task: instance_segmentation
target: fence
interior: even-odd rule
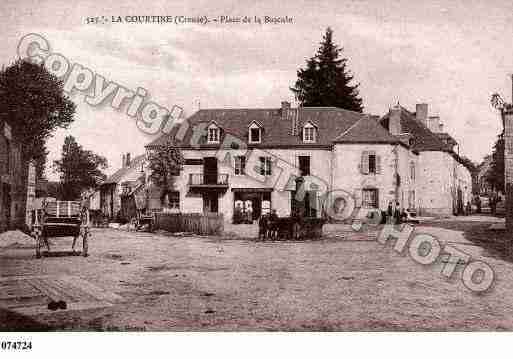
[[[221,235],[224,230],[223,214],[213,213],[155,213],[155,229],[160,229],[172,232],[190,232],[202,235]]]

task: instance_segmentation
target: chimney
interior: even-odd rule
[[[281,104],[281,114],[282,120],[286,120],[288,118],[288,114],[291,107],[290,102],[284,101],[282,101]]]
[[[397,105],[398,106],[394,106],[390,111],[389,122],[388,131],[393,135],[399,135],[401,132],[401,126],[400,121],[401,115],[400,117],[401,111],[401,107]]]
[[[126,153],[126,158],[125,156],[126,162],[126,167],[129,167],[130,165],[131,160],[131,156],[130,153]]]
[[[428,104],[424,103],[419,103],[421,104],[416,104],[416,120],[422,123],[427,126],[428,108]]]
[[[440,117],[438,116],[429,116],[426,125],[431,132],[436,133],[438,132],[440,121]]]
[[[122,167],[124,168],[126,165],[126,158],[124,152],[122,155]]]

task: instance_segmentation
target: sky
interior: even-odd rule
[[[180,105],[189,116],[199,108],[278,108],[283,100],[295,101],[289,88],[296,81],[296,72],[316,51],[328,25],[334,32],[334,42],[344,49],[343,54],[348,60],[348,67],[358,83],[366,114],[384,115],[397,102],[414,112],[416,103],[429,103],[429,115],[438,115],[449,133],[460,143],[460,153],[479,163],[491,150],[501,127],[499,115],[490,105],[490,94],[498,92],[510,103],[512,94],[511,75],[513,71],[513,5],[508,0],[394,1],[241,1],[133,1],[3,0],[0,4],[1,64],[6,67],[17,58],[18,43],[25,34],[36,33],[47,39],[53,53],[60,53],[72,64],[77,63],[87,67],[94,73],[134,91],[139,87],[146,89],[150,100],[169,109]],[[51,180],[57,178],[51,169],[51,162],[59,157],[65,136],[73,135],[82,146],[106,157],[109,163],[109,174],[120,168],[122,153],[130,152],[132,156],[144,153],[144,145],[159,135],[149,135],[141,131],[124,109],[116,110],[107,105],[94,107],[85,102],[83,92],[75,91],[70,96],[77,105],[75,120],[68,129],[59,129],[47,143],[50,151],[47,175]],[[294,20],[288,24],[179,24],[87,23],[87,17],[104,16],[108,19],[133,15],[236,17],[288,16]]]

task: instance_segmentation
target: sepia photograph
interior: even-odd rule
[[[424,344],[457,333],[479,332],[495,339],[513,331],[513,7],[510,1],[439,0],[253,1],[184,1],[2,0],[0,7],[0,289],[0,355],[40,351],[45,344],[70,342],[47,355],[84,348],[83,354],[108,338],[130,355],[131,345],[183,341],[189,350],[206,350],[197,356],[212,356],[224,337],[226,345],[282,346],[289,341],[301,357],[301,346],[331,337],[375,350],[371,356],[382,355],[378,343],[401,333],[404,342],[424,332]],[[313,356],[328,356],[328,352],[312,351]]]

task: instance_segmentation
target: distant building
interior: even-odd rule
[[[7,122],[0,120],[0,231],[4,231],[12,228],[23,228],[26,220],[27,210],[27,196],[35,197],[35,183],[32,183],[29,189],[28,182],[29,162],[23,161],[22,154],[22,144],[14,137],[10,126]],[[35,182],[35,172],[33,178]]]
[[[410,144],[412,149],[418,153],[418,170],[416,186],[418,204],[421,214],[438,216],[459,213],[464,205],[471,200],[472,192],[472,177],[470,169],[466,167],[465,161],[461,158],[455,148],[458,144],[450,135],[444,132],[439,116],[428,116],[428,104],[416,104],[416,112],[411,112],[402,107],[397,106],[392,109],[381,119],[381,123],[393,133],[403,136],[410,136]],[[396,129],[392,122],[397,122],[401,125]]]
[[[486,196],[492,193],[493,189],[492,185],[488,182],[487,175],[491,168],[493,158],[491,155],[487,155],[482,162],[478,167],[477,172],[477,178],[479,190],[479,194]]]
[[[122,167],[104,181],[98,188],[99,194],[99,205],[101,210],[104,215],[111,219],[113,219],[117,217],[121,210],[121,198],[122,194],[127,192],[137,185],[140,178],[145,177],[146,163],[146,155],[141,155],[131,159],[131,153],[127,153],[122,155]],[[93,194],[93,201],[97,201],[98,194]]]

